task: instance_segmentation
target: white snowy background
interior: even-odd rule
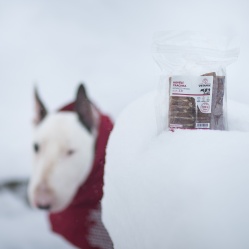
[[[247,77],[249,52],[248,15],[249,3],[245,0],[217,1],[177,0],[173,1],[157,0],[150,1],[140,0],[129,1],[105,0],[45,1],[39,0],[35,1],[27,0],[20,1],[14,0],[6,1],[0,0],[0,110],[1,114],[0,135],[0,182],[12,179],[21,179],[29,176],[31,169],[31,156],[33,96],[33,88],[34,84],[38,85],[42,98],[50,110],[55,110],[74,98],[77,85],[81,82],[85,82],[90,96],[104,111],[109,113],[115,120],[123,108],[134,100],[157,87],[158,79],[158,69],[152,58],[150,49],[153,33],[160,30],[170,29],[207,30],[225,31],[231,34],[238,34],[241,38],[241,51],[239,60],[228,68],[228,98],[246,104],[245,110],[249,104],[248,92],[249,88]],[[6,191],[0,191],[0,248],[38,248],[69,248],[62,240],[50,234],[45,214],[39,211],[31,211],[20,201]],[[234,111],[238,116],[238,108]]]

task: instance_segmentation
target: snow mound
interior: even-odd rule
[[[249,163],[248,159],[249,137],[249,106],[232,101],[228,103],[228,113],[229,131],[194,131],[180,130],[173,132],[167,132],[157,135],[157,130],[154,106],[155,94],[150,93],[127,107],[119,117],[110,138],[107,151],[103,208],[103,218],[117,249],[149,249],[153,248],[162,249],[198,249],[202,248],[213,249],[223,248],[230,249],[249,248],[249,218],[248,214],[249,206]]]
[[[47,219],[46,213],[36,210],[32,210],[21,200],[14,195],[8,190],[0,190],[0,198],[1,202],[0,209],[0,232],[0,248],[9,249],[35,249],[33,248],[42,249],[46,248],[61,249],[71,249],[75,248],[62,238],[55,234],[51,233]]]

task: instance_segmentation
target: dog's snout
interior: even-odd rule
[[[37,186],[35,194],[35,206],[40,209],[48,210],[51,209],[53,199],[53,195],[51,190],[46,184],[42,183]]]
[[[37,187],[37,192],[50,192],[50,189],[46,183],[40,183]]]

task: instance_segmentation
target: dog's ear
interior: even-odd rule
[[[35,87],[34,91],[35,107],[35,113],[34,124],[37,125],[46,117],[47,113],[47,111],[44,105],[41,100],[40,96],[39,96],[37,88]]]
[[[85,88],[82,83],[78,89],[78,90],[75,103],[75,110],[78,115],[81,122],[86,128],[89,132],[91,132],[93,128],[94,124],[91,103],[88,99]]]

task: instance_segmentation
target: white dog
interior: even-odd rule
[[[89,101],[84,87],[81,85],[78,90],[75,102],[69,105],[59,112],[48,114],[46,109],[39,96],[37,91],[35,91],[35,104],[36,108],[34,140],[33,146],[34,154],[34,167],[29,186],[29,197],[31,204],[35,207],[48,210],[50,213],[50,219],[53,230],[62,235],[73,244],[81,248],[112,248],[112,243],[101,221],[101,212],[100,201],[103,194],[102,190],[103,184],[103,170],[105,159],[105,149],[108,137],[112,127],[112,123],[108,117],[101,114],[93,104]],[[80,235],[74,234],[70,231],[76,231]]]

